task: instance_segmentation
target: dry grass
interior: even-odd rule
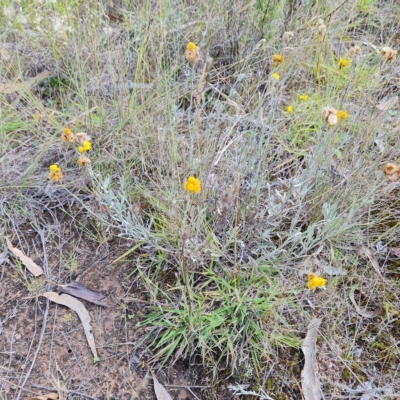
[[[299,378],[298,348],[310,318],[323,317],[319,347],[319,369],[324,391],[332,398],[372,383],[383,395],[392,395],[400,390],[396,375],[399,361],[398,282],[398,182],[387,182],[382,170],[386,162],[399,163],[399,102],[383,105],[399,92],[399,61],[383,62],[379,51],[383,46],[400,49],[400,13],[395,1],[360,0],[352,2],[259,1],[251,2],[176,2],[121,4],[111,8],[96,2],[63,2],[11,5],[3,4],[2,25],[6,28],[1,38],[3,83],[22,81],[48,69],[52,77],[30,88],[2,95],[0,137],[1,230],[11,235],[22,225],[35,218],[42,204],[67,211],[76,206],[83,217],[72,221],[100,245],[117,234],[133,245],[122,259],[134,261],[133,274],[148,292],[148,310],[140,325],[150,327],[140,346],[149,344],[153,352],[147,361],[161,366],[183,357],[206,365],[217,379],[232,373],[241,383],[252,383],[281,399],[297,390],[284,379]],[[92,135],[91,166],[81,169],[76,165],[77,155],[74,146],[60,142],[63,127]],[[321,110],[328,106],[348,112],[349,117],[330,127],[321,116]],[[321,274],[328,282],[326,290],[311,292],[305,287],[308,272]],[[183,56],[187,42],[194,41],[203,53],[199,63],[192,65]],[[185,193],[182,186],[190,174],[202,180],[202,194]],[[61,165],[64,176],[60,184],[47,181],[49,164]],[[274,67],[273,54],[282,54],[284,61]],[[282,41],[285,31],[294,31],[290,41]],[[348,59],[350,65],[339,67],[339,59]],[[280,81],[270,76],[278,72]]]

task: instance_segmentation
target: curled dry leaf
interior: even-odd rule
[[[305,338],[302,344],[302,351],[303,351],[305,360],[304,367],[301,373],[302,389],[305,400],[321,400],[321,391],[319,382],[316,375],[315,360],[316,362],[316,349],[317,333],[322,319],[315,318],[310,321],[308,326],[308,330]]]
[[[358,314],[365,318],[373,318],[376,314],[372,312],[365,312],[362,310],[361,309],[356,302],[354,297],[354,293],[355,289],[353,288],[350,293],[349,296],[350,299],[356,310]]]
[[[12,244],[8,238],[6,238],[6,242],[9,249],[25,266],[35,277],[39,276],[43,274],[43,271],[41,267],[36,264],[33,260],[25,255],[24,255],[22,251],[12,246]]]
[[[61,286],[61,291],[65,293],[85,300],[101,306],[108,307],[108,305],[105,299],[105,295],[99,292],[86,287],[78,282],[73,281],[70,284]]]
[[[167,391],[164,386],[160,384],[155,375],[152,373],[154,388],[157,399],[158,400],[172,400],[172,398]]]
[[[91,326],[90,325],[90,317],[89,313],[83,304],[78,300],[73,297],[66,294],[59,295],[54,292],[48,292],[40,294],[43,296],[58,304],[63,305],[71,309],[77,313],[82,323],[86,336],[88,342],[92,352],[95,359],[98,358]]]
[[[385,281],[385,279],[382,274],[380,270],[379,264],[371,249],[365,246],[359,246],[358,249],[359,254],[367,256],[367,257],[371,263],[375,271],[379,277],[382,281]]]

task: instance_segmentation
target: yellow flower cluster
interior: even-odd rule
[[[83,141],[82,146],[78,147],[78,151],[79,153],[83,153],[88,151],[91,150],[91,145],[90,141]]]
[[[286,111],[289,113],[293,113],[293,106],[290,105],[286,107]]]
[[[299,98],[300,101],[307,101],[308,100],[308,96],[306,95],[300,95]]]
[[[197,63],[200,59],[200,53],[199,49],[194,42],[189,42],[187,45],[184,55],[187,60],[192,63]]]
[[[325,287],[326,283],[326,281],[325,279],[314,274],[309,274],[308,277],[307,287],[311,290],[315,290],[317,288],[321,288]]]
[[[65,129],[64,127],[61,137],[62,141],[66,143],[73,143],[75,139],[75,137],[71,130],[67,127]]]
[[[63,176],[62,172],[60,166],[59,168],[56,164],[52,164],[49,168],[50,172],[49,175],[49,179],[55,182],[57,182],[61,180]]]
[[[71,143],[75,142],[80,145],[77,149],[77,151],[82,154],[78,158],[77,163],[80,167],[84,167],[91,163],[91,160],[87,156],[81,153],[85,153],[90,150],[91,150],[91,146],[90,137],[86,132],[80,132],[75,134],[67,127],[63,129],[61,136],[61,140],[66,143]]]
[[[184,189],[192,193],[200,193],[201,191],[201,181],[198,179],[192,176],[189,176],[187,180],[184,184]]]

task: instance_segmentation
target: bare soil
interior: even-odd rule
[[[24,235],[13,239],[13,244],[20,248],[38,264],[43,266],[49,282],[44,285],[43,291],[59,291],[59,286],[75,281],[107,295],[111,306],[106,308],[81,300],[91,315],[93,331],[100,362],[95,363],[78,316],[66,307],[58,305],[29,292],[30,284],[42,278],[34,278],[25,270],[23,275],[17,270],[14,259],[10,258],[1,265],[0,288],[0,377],[2,383],[2,399],[25,399],[55,391],[62,399],[155,399],[148,361],[151,355],[146,350],[145,346],[137,346],[143,331],[135,327],[148,306],[146,295],[136,275],[131,275],[134,268],[133,262],[112,262],[129,249],[131,243],[115,238],[99,245],[76,229],[66,228],[71,225],[67,215],[57,212],[52,224],[41,228],[41,233],[36,232],[26,223],[20,231]],[[232,399],[232,394],[225,389],[226,385],[212,386],[201,365],[191,365],[187,362],[178,361],[172,366],[157,370],[157,365],[153,367],[160,383],[164,384],[173,399]],[[68,270],[62,255],[75,254],[77,266],[75,271]],[[45,253],[41,237],[45,238]],[[27,251],[26,242],[32,251]]]

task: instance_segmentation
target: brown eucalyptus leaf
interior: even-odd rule
[[[6,238],[6,242],[9,249],[25,266],[35,277],[39,276],[43,274],[43,272],[42,268],[37,265],[32,259],[25,255],[24,255],[22,251],[17,248],[13,247],[12,244],[8,238]]]
[[[157,400],[172,400],[172,398],[167,391],[163,385],[161,385],[153,373],[152,373],[154,388],[155,393],[157,398]]]
[[[303,351],[305,360],[304,367],[301,373],[301,380],[303,393],[305,400],[321,400],[321,391],[320,384],[317,378],[315,365],[316,359],[316,349],[317,333],[322,319],[315,318],[310,321],[308,326],[308,330],[305,338],[302,344],[302,351]]]
[[[101,306],[108,307],[108,305],[105,299],[106,296],[100,292],[90,289],[78,282],[73,281],[70,284],[61,286],[60,290],[64,293],[83,299],[90,302]]]
[[[59,398],[58,394],[56,393],[48,393],[48,394],[31,397],[27,400],[58,400]]]
[[[46,297],[55,303],[63,305],[71,309],[77,313],[82,323],[86,336],[88,342],[94,357],[96,359],[98,358],[97,355],[94,338],[90,324],[90,317],[89,313],[83,304],[78,300],[73,297],[66,294],[59,295],[54,292],[47,292],[40,295]]]

